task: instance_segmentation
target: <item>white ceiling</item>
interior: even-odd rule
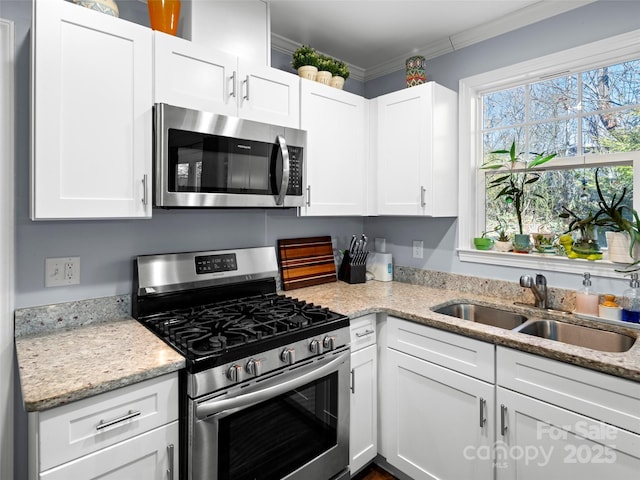
[[[280,51],[290,53],[301,44],[311,45],[319,51],[350,63],[353,77],[360,80],[367,80],[404,68],[404,60],[411,55],[419,54],[432,58],[587,4],[594,0],[408,0],[322,0],[266,0],[270,6],[272,46]]]

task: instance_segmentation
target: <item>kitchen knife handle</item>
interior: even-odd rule
[[[229,95],[231,97],[236,97],[236,71],[234,70],[230,78],[232,89],[231,87],[231,91]]]
[[[290,174],[290,159],[288,149],[285,138],[279,134],[276,138],[276,141],[281,151],[282,157],[282,177],[279,194],[276,200],[276,205],[280,206],[284,204],[284,200],[288,190]]]
[[[421,206],[423,209],[426,205],[425,199],[426,189],[424,186],[421,186],[420,199]]]

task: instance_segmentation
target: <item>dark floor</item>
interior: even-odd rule
[[[372,464],[366,468],[355,476],[352,480],[397,480],[395,477],[375,464]]]

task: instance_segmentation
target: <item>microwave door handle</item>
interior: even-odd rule
[[[281,151],[283,161],[282,164],[282,177],[279,194],[276,199],[276,206],[284,205],[284,199],[286,195],[288,189],[290,176],[290,159],[288,149],[285,138],[279,134],[276,138],[276,140]]]
[[[262,389],[234,397],[217,400],[216,399],[197,404],[195,410],[195,416],[199,419],[203,419],[213,414],[218,414],[224,411],[250,406],[301,387],[309,383],[322,378],[337,369],[338,365],[350,359],[350,349],[338,355],[330,361],[319,367],[315,364],[309,365],[310,369],[301,374],[297,375],[290,380],[275,384]]]

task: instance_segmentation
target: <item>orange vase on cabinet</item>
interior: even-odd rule
[[[148,0],[148,6],[151,29],[170,34],[175,36],[177,33],[180,11],[181,4],[180,0]]]

